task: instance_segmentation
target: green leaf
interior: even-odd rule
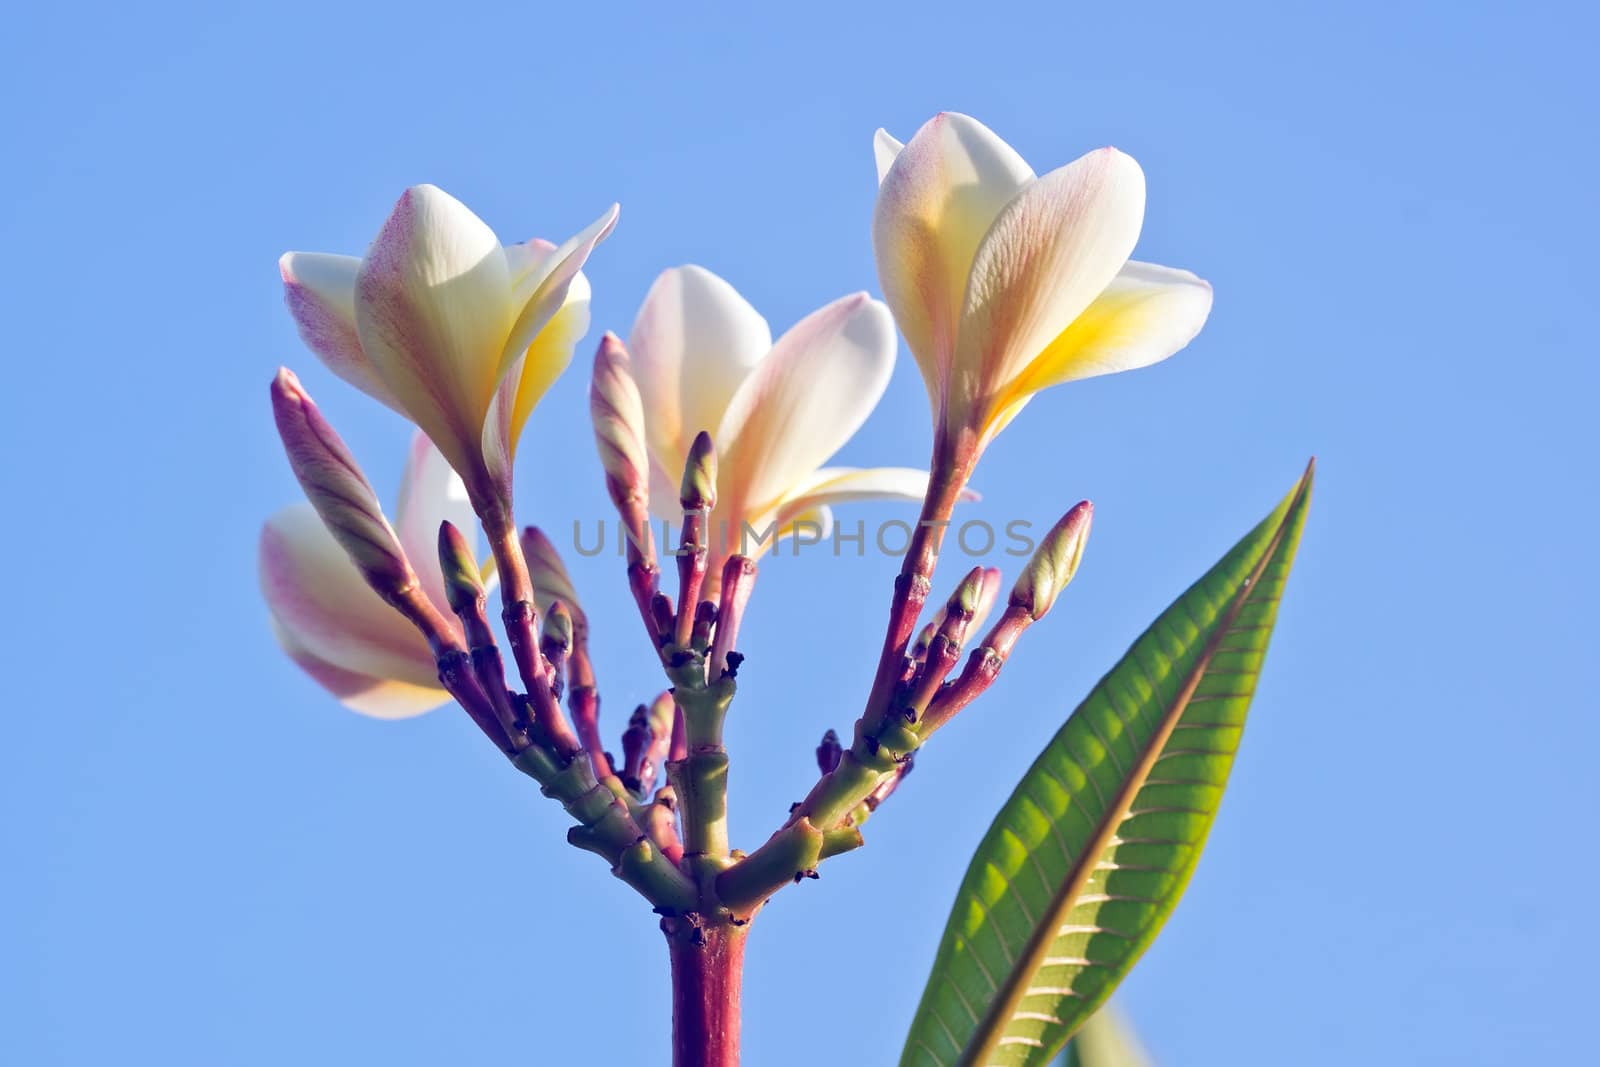
[[[1157,934],[1193,872],[1225,786],[1306,513],[1312,476],[1311,467],[1281,504],[1157,619],[1081,704],[1029,769],[986,833],[963,880],[901,1059],[902,1067],[1035,1067],[1046,1064],[1103,1002]]]
[[[1135,1037],[1125,1018],[1111,1006],[1095,1011],[1073,1037],[1059,1062],[1060,1067],[1151,1067],[1151,1061]]]

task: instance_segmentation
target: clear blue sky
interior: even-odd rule
[[[657,270],[696,261],[730,278],[780,330],[833,296],[876,285],[869,238],[875,126],[908,134],[942,107],[978,115],[1042,170],[1111,142],[1143,162],[1151,196],[1140,258],[1194,269],[1216,285],[1216,312],[1195,345],[1160,367],[1049,393],[1012,426],[979,469],[977,515],[1049,521],[1080,496],[1097,501],[1095,536],[1078,582],[985,701],[937,739],[860,851],[774,903],[754,929],[746,1060],[759,1067],[808,1064],[828,1040],[860,1042],[827,1062],[885,1064],[897,1053],[967,854],[1017,777],[1075,702],[1150,618],[1268,508],[1315,452],[1318,493],[1232,786],[1190,893],[1121,996],[1164,1065],[1498,1064],[1566,1059],[1592,1046],[1597,710],[1593,693],[1596,146],[1593,7],[1574,3],[817,4],[750,11],[396,2],[365,5],[24,5],[0,42],[6,157],[0,206],[9,398],[4,421],[7,709],[0,721],[0,1062],[20,1064],[565,1064],[598,1044],[628,1063],[659,1063],[667,1028],[664,952],[651,915],[591,857],[561,843],[564,818],[453,713],[386,725],[344,713],[278,655],[254,586],[257,524],[297,494],[272,432],[265,387],[279,363],[294,365],[391,496],[407,429],[303,353],[281,302],[274,260],[287,248],[360,252],[403,187],[430,180],[466,200],[507,239],[567,235],[619,199],[621,227],[591,262],[596,328],[624,329]],[[892,561],[772,561],[758,590],[731,736],[736,838],[758,842],[811,780],[815,738],[851,720],[868,677]],[[524,517],[555,525],[604,509],[577,371],[535,413],[518,474]],[[619,575],[606,561],[583,561],[610,724],[657,684]],[[887,398],[841,459],[859,465],[922,463],[929,438],[921,386],[904,352]]]

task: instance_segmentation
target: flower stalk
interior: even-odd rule
[[[673,1067],[738,1067],[741,1023],[740,1003],[747,929],[732,924],[704,925],[689,918],[663,919],[671,966],[673,1017]]]

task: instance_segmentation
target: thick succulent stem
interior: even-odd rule
[[[682,814],[685,861],[704,889],[706,881],[727,865],[729,853],[726,804],[728,761],[722,738],[723,721],[735,687],[731,677],[707,685],[704,680],[705,660],[698,654],[676,648],[669,671],[676,684],[674,695],[685,725],[686,752],[668,763],[668,774]]]
[[[587,758],[573,757],[563,765],[555,754],[535,744],[519,753],[512,762],[540,783],[544,794],[560,801],[578,823],[568,834],[570,843],[600,855],[610,862],[615,875],[634,887],[661,911],[676,914],[692,910],[698,905],[697,889],[641,828],[630,811],[620,781],[614,777],[598,782]]]
[[[724,924],[709,926],[679,918],[666,918],[662,924],[670,953],[673,996],[673,1067],[737,1067],[739,1060],[741,992],[747,927]]]

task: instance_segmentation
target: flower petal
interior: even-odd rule
[[[904,144],[881,128],[876,131],[874,138],[874,150],[878,179],[881,184],[890,167],[900,151],[904,148]]]
[[[806,317],[777,341],[768,357],[746,379],[732,399],[715,436],[722,457],[718,492],[737,512],[763,511],[808,478],[858,430],[887,387],[895,356],[894,324],[886,306],[861,292],[839,299]]]
[[[408,414],[465,477],[475,477],[483,425],[496,384],[501,355],[514,320],[508,263],[497,238],[486,224],[455,199],[432,185],[419,185],[403,194],[363,261],[356,280],[355,318],[362,348]]]
[[[275,637],[286,654],[311,677],[351,710],[380,719],[401,719],[413,717],[450,702],[451,696],[443,689],[384,679],[344,669],[318,658],[297,642],[292,632],[273,616],[270,622]]]
[[[1034,182],[1003,210],[978,249],[964,303],[951,395],[951,419],[954,424],[978,427],[992,415],[1001,391],[1101,294],[1129,259],[1142,224],[1146,183],[1134,159],[1110,147],[1092,152]]]
[[[725,280],[700,266],[686,265],[664,271],[654,282],[634,321],[627,346],[646,413],[647,447],[675,486],[694,436],[702,430],[716,431],[736,390],[772,348],[771,332],[764,318]],[[667,505],[676,508],[675,496]]]
[[[1059,383],[1148,366],[1169,357],[1187,345],[1204,325],[1212,305],[1212,287],[1191,272],[1130,260],[1100,295],[1029,365],[1013,386],[1013,395],[1034,392]]]
[[[873,243],[883,293],[921,369],[936,411],[944,394],[968,278],[980,243],[1001,211],[1035,176],[1018,154],[982,124],[964,115],[946,112],[927,122],[897,156],[882,177],[874,214]]]
[[[554,249],[542,263],[529,263],[529,275],[517,279],[518,312],[505,343],[496,375],[496,384],[507,374],[515,361],[523,357],[548,322],[567,302],[570,288],[581,277],[580,272],[594,248],[613,231],[619,214],[619,206],[613,203],[599,218],[559,247]],[[523,267],[522,257],[508,255],[508,264],[513,267]],[[535,276],[537,280],[524,300],[522,294]],[[529,251],[538,250],[536,244]]]
[[[881,499],[895,499],[921,502],[925,496],[929,477],[928,471],[914,468],[821,468],[811,477],[793,488],[780,505],[781,510],[855,501]]]
[[[513,302],[520,307],[525,306],[532,297],[539,284],[549,273],[557,247],[553,242],[540,238],[534,238],[527,241],[503,247],[512,286]]]
[[[448,617],[451,611],[445,591],[439,560],[439,531],[442,523],[447,520],[471,540],[475,535],[477,521],[462,480],[424,433],[418,432],[413,437],[401,483],[395,526],[401,544],[427,594],[438,609]]]
[[[484,452],[491,477],[505,486],[510,484],[512,462],[523,430],[533,409],[557,378],[570,365],[577,344],[590,327],[591,286],[580,271],[570,279],[563,303],[534,336],[522,356],[514,361],[497,388],[484,429]]]
[[[426,688],[437,685],[436,667],[425,639],[366,584],[309,504],[298,504],[278,512],[262,528],[259,545],[259,576],[263,595],[274,618],[290,635],[294,645],[316,659],[342,670]]]
[[[403,409],[360,347],[355,320],[355,279],[362,261],[357,257],[327,254],[288,252],[279,261],[286,302],[303,342],[337,376],[404,415]]]
[[[920,503],[925,495],[929,476],[927,471],[911,468],[821,468],[811,477],[795,487],[790,494],[749,524],[753,530],[763,531],[771,524],[781,531],[772,541],[792,535],[796,524],[809,522],[821,527],[823,539],[830,536],[833,528],[832,505],[858,501],[891,499]],[[770,541],[758,546],[762,551],[772,546]]]

